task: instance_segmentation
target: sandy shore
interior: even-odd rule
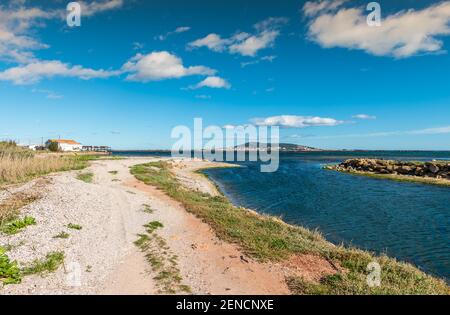
[[[38,223],[13,236],[0,235],[0,245],[9,245],[8,256],[22,265],[29,263],[35,259],[42,259],[48,252],[63,251],[66,256],[64,266],[57,271],[44,276],[25,276],[21,284],[0,287],[0,294],[157,294],[159,290],[155,275],[143,254],[133,243],[144,230],[143,225],[151,221],[160,221],[165,226],[157,232],[165,241],[173,254],[178,257],[177,263],[183,283],[189,286],[194,294],[289,294],[285,281],[285,267],[277,264],[262,264],[245,257],[236,246],[219,240],[209,226],[187,212],[181,205],[153,187],[144,184],[136,180],[129,172],[130,166],[156,160],[151,158],[129,158],[131,159],[93,162],[90,168],[82,171],[62,173],[46,177],[46,184],[39,186],[43,197],[22,209],[20,214],[33,216]],[[195,171],[199,169],[219,165],[211,162],[195,161],[182,161],[175,168],[176,174],[181,183],[187,187],[214,195],[218,193],[214,184]],[[94,183],[86,183],[76,179],[78,173],[90,172],[94,173]],[[62,231],[71,234],[66,240],[53,237]],[[82,225],[82,230],[73,230],[66,227],[70,223]],[[29,183],[14,190],[32,189],[34,183]],[[143,205],[149,205],[154,211],[149,213],[143,211]],[[117,170],[117,174],[109,173]]]

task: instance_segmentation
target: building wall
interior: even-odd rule
[[[59,144],[61,150],[64,151],[81,151],[82,147],[81,145],[74,145],[62,143]]]

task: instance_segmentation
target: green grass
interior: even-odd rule
[[[68,239],[70,236],[70,234],[69,234],[64,231],[61,232],[53,237],[53,238]]]
[[[88,173],[83,173],[78,175],[77,178],[77,179],[82,181],[86,183],[92,183],[93,181],[94,174],[90,172],[86,172]]]
[[[11,235],[19,233],[22,230],[31,225],[35,225],[36,223],[35,219],[34,218],[29,216],[25,216],[24,218],[20,219],[15,219],[7,223],[0,227],[1,232],[2,232],[8,235]]]
[[[143,207],[142,211],[146,213],[150,214],[154,213],[155,210],[151,208],[151,206],[147,204],[144,204],[142,205]]]
[[[157,282],[160,293],[173,294],[180,292],[190,293],[191,291],[189,286],[182,284],[182,278],[180,274],[180,271],[177,266],[177,256],[172,254],[165,240],[156,233],[158,229],[163,228],[163,224],[158,221],[152,221],[145,225],[146,230],[146,234],[139,234],[137,239],[134,243],[144,254],[152,269],[157,274],[154,278]]]
[[[82,226],[77,224],[69,223],[67,226],[68,228],[76,230],[82,230]]]
[[[244,253],[260,261],[280,262],[294,255],[309,254],[319,256],[346,270],[332,276],[324,277],[318,282],[310,282],[298,277],[292,277],[288,279],[288,284],[292,292],[296,294],[450,294],[449,288],[444,281],[427,275],[409,264],[398,262],[394,259],[383,256],[377,256],[371,253],[357,249],[334,245],[324,239],[318,232],[308,230],[302,227],[289,225],[283,222],[278,218],[262,215],[233,206],[224,196],[213,197],[209,195],[184,188],[170,171],[170,165],[166,162],[161,161],[134,166],[130,171],[138,179],[147,184],[156,186],[183,205],[186,210],[194,214],[212,227],[219,238],[239,245]],[[368,287],[366,280],[368,273],[366,269],[368,264],[373,261],[380,263],[381,271],[381,287]]]
[[[39,260],[35,260],[28,266],[22,269],[22,275],[28,275],[37,274],[44,275],[44,274],[56,271],[59,267],[64,261],[64,252],[52,252],[47,254],[45,259]]]
[[[4,285],[13,284],[17,284],[21,282],[21,274],[20,269],[18,266],[17,262],[13,261],[13,263],[6,254],[6,249],[0,246],[0,280],[3,284]]]

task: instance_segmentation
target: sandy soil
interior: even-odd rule
[[[131,158],[133,159],[94,162],[89,169],[80,172],[94,172],[94,183],[88,184],[76,179],[77,171],[48,176],[48,182],[42,190],[43,198],[23,208],[21,214],[36,217],[37,224],[13,236],[0,235],[0,245],[11,245],[12,249],[7,253],[11,258],[24,265],[53,251],[64,251],[66,257],[64,266],[56,272],[43,276],[26,276],[21,283],[0,288],[0,294],[158,294],[158,283],[153,279],[154,275],[144,256],[133,243],[144,230],[143,224],[155,220],[162,222],[164,227],[157,232],[165,239],[171,251],[178,256],[178,265],[184,283],[190,286],[194,294],[289,294],[284,279],[287,267],[276,264],[261,264],[243,256],[236,246],[220,241],[208,225],[185,211],[183,207],[160,191],[135,180],[129,172],[129,166],[153,160],[148,158]],[[213,166],[210,162],[193,161],[177,163],[176,175],[185,186],[212,194],[218,193],[214,185],[203,176],[192,172],[200,168]],[[52,238],[61,231],[69,233],[69,239]],[[67,228],[68,223],[80,224],[83,228],[79,231]],[[143,204],[150,205],[155,211],[150,214],[143,211]],[[33,182],[14,189],[23,190],[33,186]],[[108,172],[118,171],[117,176]]]

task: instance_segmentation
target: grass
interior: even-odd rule
[[[21,208],[35,201],[41,197],[40,195],[35,192],[31,193],[18,192],[13,194],[7,199],[0,202],[0,228],[10,221],[16,218],[19,214]]]
[[[88,157],[67,156],[36,154],[33,151],[19,147],[12,142],[0,142],[0,187],[7,185],[25,182],[40,176],[46,175],[54,172],[84,169],[87,165]]]
[[[172,254],[167,244],[163,238],[156,234],[157,229],[163,228],[163,224],[158,221],[152,221],[145,225],[146,233],[138,235],[139,237],[134,243],[145,255],[153,270],[156,274],[154,278],[157,282],[161,293],[170,294],[175,294],[179,292],[191,293],[191,290],[189,286],[182,284],[182,278],[179,270],[177,266],[177,256]]]
[[[69,223],[67,226],[68,228],[76,230],[82,230],[82,226],[77,224]]]
[[[12,284],[16,284],[21,282],[21,274],[20,269],[18,266],[17,262],[13,261],[13,263],[6,254],[6,249],[0,246],[0,282],[4,285]]]
[[[22,275],[28,275],[37,274],[44,275],[44,274],[56,271],[59,267],[64,261],[64,252],[52,252],[47,254],[45,259],[39,260],[34,260],[29,266],[22,269]]]
[[[68,239],[70,236],[70,234],[69,234],[64,231],[61,232],[53,237],[53,238]]]
[[[88,173],[82,173],[77,176],[77,179],[82,181],[86,183],[92,183],[93,181],[94,174],[90,172],[86,172]]]
[[[15,219],[7,223],[0,227],[0,231],[8,235],[11,235],[19,233],[22,230],[31,225],[35,225],[37,223],[36,222],[34,218],[29,216],[25,216],[24,218],[20,219]]]
[[[150,214],[154,213],[155,210],[151,208],[151,206],[147,204],[144,204],[142,205],[143,207],[142,211],[146,213]]]
[[[270,261],[275,262],[283,261],[294,255],[310,254],[323,258],[344,269],[335,275],[323,277],[319,282],[311,282],[298,277],[291,277],[287,279],[291,291],[296,294],[450,294],[449,288],[444,281],[428,275],[409,264],[398,262],[394,259],[383,256],[377,256],[371,253],[357,249],[334,245],[324,239],[318,232],[308,230],[302,227],[289,225],[283,222],[278,218],[257,214],[242,208],[235,207],[223,196],[212,197],[211,195],[186,189],[178,181],[171,171],[169,163],[162,161],[133,166],[130,171],[138,179],[147,184],[158,187],[171,197],[181,203],[186,210],[194,214],[212,227],[218,237],[226,241],[238,244],[244,253],[262,262]],[[381,267],[381,287],[368,287],[366,279],[369,273],[365,270],[370,262],[378,262]]]

